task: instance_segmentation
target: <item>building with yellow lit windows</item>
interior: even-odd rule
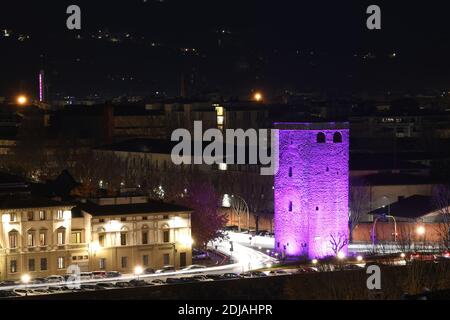
[[[172,265],[179,268],[192,264],[192,244],[190,218],[191,211],[187,208],[158,202],[151,202],[145,197],[121,197],[93,199],[80,204],[69,204],[47,199],[18,195],[0,200],[0,280],[18,280],[24,272],[35,278],[66,274],[68,266],[75,265],[79,266],[81,271],[118,271],[122,273],[132,273],[136,266],[158,269],[165,265]]]

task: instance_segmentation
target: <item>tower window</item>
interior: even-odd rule
[[[336,143],[342,143],[342,137],[341,133],[337,132],[336,132],[333,137],[333,142]]]
[[[293,204],[291,200],[289,203],[289,212],[292,212],[293,210]]]
[[[319,211],[319,207],[316,207],[316,211]]]
[[[289,169],[289,177],[292,177],[293,173],[293,169],[291,166]]]
[[[326,143],[326,136],[323,132],[319,132],[321,133],[318,133],[317,138],[317,143]]]

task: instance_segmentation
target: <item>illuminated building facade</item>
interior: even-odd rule
[[[136,266],[156,269],[168,264],[178,268],[192,264],[191,251],[192,247],[190,217],[190,209],[167,204],[148,202],[145,197],[107,198],[97,199],[77,206],[65,204],[52,200],[36,199],[19,199],[0,203],[1,226],[0,231],[0,280],[18,280],[24,272],[34,278],[66,274],[69,266],[76,265],[83,271],[117,271],[131,274]]]
[[[348,239],[348,204],[349,182],[349,130],[348,123],[279,123],[275,125],[279,132],[279,171],[275,178],[275,189],[274,193],[275,209],[275,243],[277,251],[288,256],[307,256],[312,259],[336,254],[336,248],[346,254],[347,246],[338,247]],[[337,241],[332,246],[332,237]]]

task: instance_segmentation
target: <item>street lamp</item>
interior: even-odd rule
[[[26,104],[27,104],[28,100],[28,98],[24,95],[20,95],[16,98],[18,99],[16,100],[18,104],[22,106]]]
[[[263,100],[263,96],[260,92],[256,92],[254,95],[254,100],[258,102],[261,102]]]
[[[137,277],[139,281],[140,280],[140,276],[143,272],[144,271],[142,267],[140,266],[136,266],[134,269],[134,273]]]
[[[337,258],[340,260],[344,260],[346,256],[344,252],[340,251],[337,255]]]
[[[426,230],[424,226],[418,226],[416,229],[416,233],[420,236],[424,236],[426,232]]]
[[[362,262],[363,260],[363,258],[360,254],[358,257],[357,255],[357,260],[358,262]]]
[[[25,289],[27,289],[27,285],[28,285],[31,279],[30,275],[28,274],[23,274],[21,277],[21,282],[25,285]],[[28,295],[28,293],[26,290],[26,295]]]
[[[375,249],[376,229],[376,227],[377,222],[380,218],[381,217],[376,217],[373,223],[372,230],[372,244],[374,251]],[[394,224],[394,242],[397,242],[397,222],[395,217],[390,215],[387,215],[386,218],[391,219],[393,220]]]
[[[313,265],[317,265],[318,264],[318,260],[317,259],[313,259],[312,262]]]

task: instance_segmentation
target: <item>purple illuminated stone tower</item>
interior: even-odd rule
[[[311,259],[334,255],[333,247],[330,241],[332,235],[337,239],[345,240],[348,236],[348,205],[349,183],[349,123],[336,123],[276,123],[274,128],[279,129],[279,170],[275,178],[275,242],[276,250],[289,256],[297,256],[306,255]],[[340,250],[347,255],[347,246]]]

